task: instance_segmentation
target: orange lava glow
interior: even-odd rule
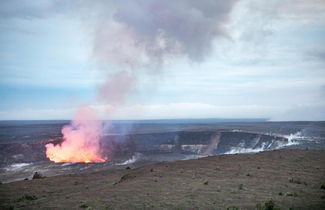
[[[63,144],[54,146],[55,145],[51,144],[46,145],[47,150],[46,152],[46,156],[52,161],[57,162],[55,163],[64,162],[82,162],[86,163],[93,162],[105,162],[106,160],[98,155],[97,154],[96,149],[89,147],[81,148],[75,149],[77,148],[69,147],[65,146],[63,141]]]
[[[82,162],[86,163],[93,162],[105,162],[106,158],[102,157],[100,150],[100,146],[101,126],[100,122],[96,120],[94,111],[88,106],[84,106],[79,109],[76,114],[75,119],[71,123],[71,124],[63,127],[62,132],[64,139],[64,141],[60,144],[55,145],[51,143],[46,145],[46,156],[52,161],[57,163],[62,162]]]

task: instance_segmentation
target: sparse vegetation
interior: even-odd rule
[[[275,205],[272,199],[270,200],[266,202],[265,202],[264,206],[265,208],[263,209],[268,210],[273,210],[275,206]]]
[[[322,184],[320,188],[324,190],[325,190],[325,184]]]
[[[287,191],[286,196],[291,197],[297,197],[298,196],[297,193],[293,192],[295,193],[289,192],[288,193]]]
[[[256,205],[256,209],[259,210],[280,210],[280,208],[277,208],[274,201],[272,199],[270,200],[265,202],[264,205],[258,204]]]
[[[239,207],[233,206],[232,207],[228,207],[227,210],[239,210]]]
[[[26,200],[30,200],[28,201],[33,200],[37,200],[38,198],[36,196],[32,195],[25,195],[23,196],[16,201],[18,202]]]
[[[194,199],[198,196],[194,193],[190,193],[187,197],[189,197],[190,199]]]
[[[79,208],[81,208],[85,209],[89,207],[87,204],[83,203],[79,205]]]
[[[302,181],[298,178],[294,179],[296,178],[290,178],[289,181],[290,183],[301,184],[307,185],[307,183],[303,181]]]
[[[205,158],[199,161],[193,160],[162,163],[125,170],[127,166],[119,167],[117,171],[111,170],[105,172],[90,174],[80,174],[68,176],[61,176],[37,180],[16,182],[0,185],[1,202],[0,209],[7,209],[11,204],[15,209],[32,207],[41,209],[51,206],[61,209],[146,209],[227,209],[231,210],[248,209],[262,210],[279,209],[288,210],[290,206],[296,209],[320,209],[325,200],[325,183],[323,179],[317,172],[316,167],[320,164],[319,151],[310,151],[303,165],[310,164],[310,170],[315,173],[306,173],[301,169],[301,165],[291,164],[291,160],[297,155],[301,155],[305,151],[276,151],[281,154],[288,153],[291,159],[279,160],[276,157],[271,165],[269,160],[275,157],[268,152],[256,154],[256,162],[251,158],[252,163],[247,161],[246,156],[252,157],[254,155],[242,155],[237,157],[230,155]],[[274,173],[269,173],[268,169],[279,170]],[[307,185],[294,183],[307,181]],[[296,167],[299,172],[293,172]],[[249,163],[245,168],[244,163]],[[252,177],[245,176],[249,173]],[[239,162],[242,167],[238,168]],[[261,170],[256,169],[261,166]],[[169,167],[165,168],[166,163]],[[278,165],[284,166],[279,168]],[[238,171],[239,175],[235,176]]]

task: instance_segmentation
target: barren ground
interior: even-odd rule
[[[21,181],[0,185],[0,209],[228,209],[265,209],[265,202],[269,203],[268,207],[273,207],[281,209],[325,209],[325,151],[303,150],[278,150],[252,154],[225,155],[215,156],[194,160],[168,162],[155,164],[133,169],[113,170],[104,171],[90,174],[61,176]]]

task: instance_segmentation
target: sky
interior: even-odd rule
[[[12,0],[0,2],[0,120],[71,119],[78,107],[87,104],[96,111],[100,119],[162,119],[185,118],[264,118],[276,121],[307,120],[325,120],[325,0],[272,0],[268,1],[250,0],[207,0],[197,1],[193,0],[165,1],[149,0],[101,1],[69,0],[65,1],[47,0]]]

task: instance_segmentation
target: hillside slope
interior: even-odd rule
[[[90,174],[61,176],[15,182],[0,185],[0,207],[8,209],[112,209],[253,209],[265,207],[265,202],[269,207],[273,205],[281,209],[325,209],[325,151],[303,150],[280,150],[249,154],[227,155],[214,156],[193,160],[160,163],[133,169],[113,170],[104,171]]]

